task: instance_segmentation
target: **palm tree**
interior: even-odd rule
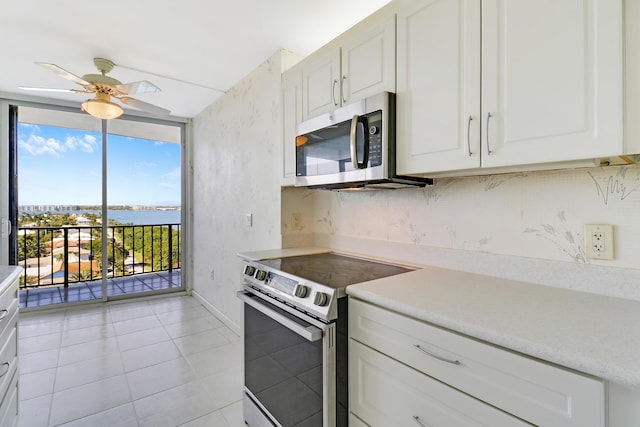
[[[78,282],[82,282],[87,281],[91,279],[91,270],[89,269],[85,269],[83,270],[78,272],[71,275],[72,280]]]

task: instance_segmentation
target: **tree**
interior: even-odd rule
[[[109,238],[107,244],[107,255],[108,265],[114,269],[114,272],[124,274],[124,260],[129,255],[129,251],[125,248],[123,244],[119,242],[114,238]],[[91,241],[90,246],[94,259],[96,259],[101,269],[102,267],[102,241],[101,237]]]
[[[51,238],[51,233],[47,232],[42,233],[39,229],[36,234],[20,234],[18,237],[18,260],[23,261],[29,258],[38,258],[42,256],[43,252],[50,246]],[[38,235],[40,235],[40,239],[38,239]]]
[[[92,273],[90,269],[85,269],[83,270],[78,272],[71,275],[71,279],[74,281],[81,282],[90,280],[92,276]]]

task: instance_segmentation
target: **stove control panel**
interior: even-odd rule
[[[244,281],[251,286],[273,296],[273,297],[321,318],[327,320],[331,320],[337,316],[337,310],[335,302],[337,298],[336,291],[329,287],[292,275],[262,264],[257,261],[245,265],[243,272]]]

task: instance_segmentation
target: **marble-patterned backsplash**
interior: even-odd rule
[[[396,259],[395,252],[418,263],[429,264],[562,287],[636,299],[640,299],[640,166],[630,165],[568,170],[519,173],[489,176],[439,179],[431,187],[385,191],[353,192],[340,192],[287,188],[282,193],[282,223],[283,245],[312,244],[334,247]],[[614,225],[615,259],[610,261],[587,259],[585,253],[584,224],[610,224]],[[299,213],[302,220],[294,231],[291,216]],[[382,253],[373,253],[370,248],[376,248]]]

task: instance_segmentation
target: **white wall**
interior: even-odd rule
[[[193,120],[193,291],[202,298],[228,323],[237,327],[240,323],[240,304],[235,295],[240,288],[241,266],[236,254],[245,251],[278,248],[281,242],[280,223],[280,101],[281,55],[279,51]],[[247,226],[245,216],[248,212],[253,215],[253,227]]]
[[[636,166],[611,167],[512,174],[437,180],[433,188],[370,192],[335,192],[288,189],[283,192],[283,241],[285,246],[309,243],[396,259],[435,265],[616,296],[640,299],[640,167]],[[615,246],[615,259],[611,261],[591,260],[585,258],[583,226],[593,224],[614,224]],[[291,213],[301,212],[303,228],[292,231]]]

